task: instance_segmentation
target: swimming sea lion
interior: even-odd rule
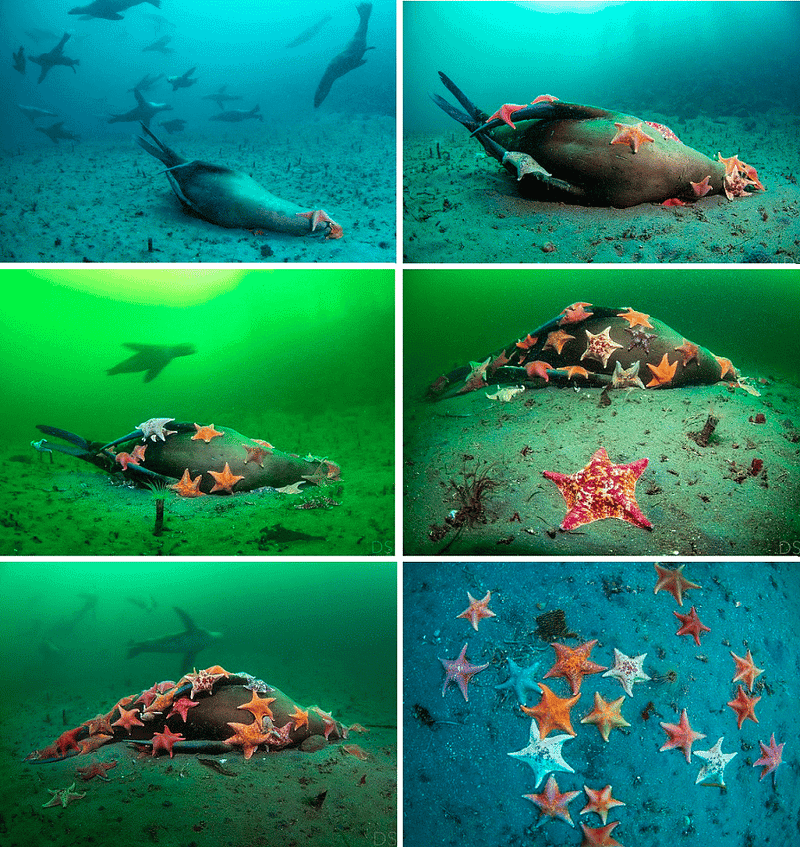
[[[488,153],[502,163],[532,195],[540,197],[546,192],[560,199],[584,204],[624,208],[647,202],[683,205],[683,200],[696,200],[706,195],[724,193],[730,198],[748,196],[748,188],[764,190],[755,169],[733,156],[714,160],[683,144],[669,128],[623,113],[559,101],[549,95],[538,96],[530,105],[507,104],[491,116],[479,110],[447,76],[440,72],[441,80],[468,113],[462,112],[434,94],[432,98],[445,112],[468,128]]]
[[[376,48],[366,46],[366,36],[368,23],[372,8],[372,3],[361,3],[356,7],[360,18],[360,22],[355,34],[345,49],[332,60],[326,70],[317,88],[314,99],[315,109],[326,99],[334,81],[348,72],[365,64],[362,56],[367,50]]]
[[[74,73],[76,73],[75,66],[80,64],[80,59],[71,59],[63,54],[63,48],[71,36],[69,32],[64,34],[59,43],[47,53],[44,53],[36,57],[32,56],[28,56],[29,61],[41,66],[40,75],[37,82],[41,83],[54,66],[59,65],[71,67]]]
[[[337,239],[343,237],[343,228],[328,217],[323,210],[304,211],[298,206],[275,196],[246,174],[221,166],[197,160],[188,161],[160,141],[142,122],[142,128],[155,144],[142,137],[135,138],[141,147],[166,165],[166,175],[174,192],[183,206],[205,220],[223,227],[282,232],[300,236],[323,231],[326,239]]]
[[[138,89],[134,89],[133,92],[138,105],[126,113],[112,115],[107,119],[107,123],[126,122],[139,122],[148,127],[150,122],[155,115],[162,111],[174,110],[172,106],[165,103],[157,103],[146,100]]]
[[[623,388],[674,388],[697,384],[710,384],[725,379],[738,383],[738,372],[728,359],[716,356],[705,348],[686,340],[682,335],[657,319],[628,307],[608,308],[585,303],[576,303],[567,307],[556,317],[481,362],[463,366],[439,378],[429,387],[427,395],[430,399],[440,399],[466,393],[495,384],[516,384],[534,387],[550,382]]]
[[[345,738],[347,730],[329,714],[314,706],[303,708],[281,691],[246,673],[230,673],[216,665],[200,671],[187,672],[177,683],[167,682],[155,683],[150,689],[123,697],[104,714],[100,714],[63,733],[49,745],[27,755],[25,761],[32,764],[45,764],[92,753],[105,744],[120,742],[130,742],[150,746],[153,756],[161,754],[235,751],[239,747],[247,760],[258,748],[270,750],[299,745],[312,735],[320,735],[331,741]]]

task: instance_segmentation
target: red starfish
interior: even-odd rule
[[[165,725],[163,733],[154,733],[153,737],[152,756],[156,756],[157,752],[162,749],[169,752],[170,758],[173,758],[173,746],[175,742],[185,740],[180,733],[174,734],[170,731],[169,727]]]
[[[683,615],[676,611],[672,613],[681,620],[682,624],[676,634],[681,635],[689,634],[693,636],[697,646],[701,646],[699,636],[704,632],[710,632],[711,629],[702,624],[698,617],[694,606],[692,606],[688,615]]]
[[[82,780],[87,781],[96,776],[102,780],[106,781],[110,781],[106,774],[107,771],[117,766],[118,762],[115,760],[107,763],[97,762],[85,767],[80,767],[76,768],[76,773],[80,776]]]

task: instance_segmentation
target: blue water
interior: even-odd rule
[[[443,70],[478,106],[491,112],[503,103],[525,103],[545,92],[565,101],[596,105],[637,115],[657,112],[689,118],[701,115],[754,115],[776,106],[793,111],[800,99],[800,4],[789,2],[600,2],[556,3],[534,2],[405,2],[404,9],[404,127],[406,131],[453,131],[454,123],[429,100],[427,92],[445,93],[436,73]]]
[[[137,124],[105,122],[109,114],[126,112],[136,105],[131,89],[146,75],[179,76],[196,65],[197,84],[174,91],[164,78],[143,94],[148,100],[173,106],[155,120],[187,120],[187,131],[223,133],[233,125],[208,120],[219,111],[216,102],[201,99],[227,84],[226,92],[243,98],[226,104],[228,108],[251,109],[258,103],[264,120],[235,124],[248,132],[290,122],[293,114],[311,115],[315,89],[330,60],[345,47],[359,25],[354,3],[244,0],[161,0],[160,9],[146,2],[122,12],[123,20],[84,19],[67,11],[83,3],[73,0],[31,0],[25,3],[2,4],[3,54],[8,57],[1,72],[0,111],[4,116],[0,142],[4,148],[51,146],[51,140],[39,133],[16,107],[21,104],[58,112],[58,118],[39,119],[38,126],[62,119],[67,130],[88,137],[130,138]],[[391,115],[395,107],[395,4],[379,0],[374,3],[367,36],[366,64],[336,81],[319,111]],[[24,77],[12,68],[11,55],[22,45],[27,56],[37,56],[54,48],[65,31],[72,33],[63,54],[81,61],[75,69],[56,65],[41,84],[37,84],[40,67],[28,60]],[[306,29],[329,14],[332,18],[311,39],[293,49],[286,46]],[[141,52],[144,47],[167,35],[172,38],[167,45],[175,53]]]
[[[614,664],[614,647],[630,657],[646,653],[644,671],[652,680],[635,684],[620,711],[631,726],[613,730],[605,744],[595,726],[579,722],[591,710],[595,690],[609,702],[625,695],[618,680],[598,674],[585,677],[570,718],[577,737],[563,744],[562,755],[575,773],[555,773],[560,792],[580,791],[569,807],[573,820],[595,828],[603,825],[594,814],[579,816],[585,804],[584,783],[596,790],[611,783],[614,797],[627,805],[610,810],[608,822],[621,821],[612,836],[621,844],[654,847],[677,843],[691,847],[795,844],[800,800],[797,735],[793,718],[800,704],[794,683],[800,670],[796,648],[800,570],[790,563],[713,563],[694,561],[685,566],[685,577],[703,587],[686,593],[682,609],[666,591],[654,595],[656,575],[652,562],[408,563],[404,565],[404,728],[405,843],[410,847],[450,843],[550,845],[579,844],[580,831],[549,818],[540,829],[534,828],[539,812],[522,794],[538,793],[533,770],[506,755],[527,746],[531,720],[521,713],[511,692],[494,689],[508,678],[507,657],[524,667],[540,661],[539,681],[556,660],[549,643],[536,636],[537,616],[560,608],[574,637],[557,639],[571,647],[597,638],[590,660],[608,668]],[[694,784],[703,762],[694,755],[689,765],[679,750],[658,751],[668,738],[659,723],[677,723],[686,707],[691,728],[706,735],[691,750],[708,750],[723,736],[722,753],[738,753],[723,771],[727,790]],[[738,730],[735,713],[725,704],[737,695],[731,651],[744,657],[748,648],[762,673],[749,696],[761,696],[754,709],[759,723],[747,719]],[[455,659],[465,643],[469,663],[490,665],[470,681],[468,703],[454,685],[442,697],[443,669],[439,659]],[[467,592],[480,599],[488,590],[496,618],[480,621],[477,632],[459,615],[468,605]],[[689,636],[678,637],[675,610],[687,615],[692,605],[710,632],[703,634],[699,648]],[[761,781],[759,741],[769,744],[772,732],[783,749],[783,764]],[[569,697],[570,687],[563,677],[545,680],[558,697]]]

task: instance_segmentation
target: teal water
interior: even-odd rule
[[[773,106],[795,111],[797,103],[800,32],[800,6],[791,2],[405,2],[404,7],[404,131],[459,132],[451,120],[428,99],[428,92],[445,93],[436,73],[443,70],[480,107],[492,111],[504,103],[525,103],[545,92],[567,101],[644,114],[653,111],[690,118],[700,115],[738,115],[754,117]]]

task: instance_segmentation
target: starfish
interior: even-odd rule
[[[779,765],[782,764],[782,751],[785,744],[776,745],[774,736],[773,732],[768,746],[759,740],[759,745],[761,749],[761,756],[757,761],[753,763],[753,767],[764,766],[759,780],[762,780],[769,772],[774,772]]]
[[[168,726],[165,725],[162,733],[157,732],[153,734],[153,742],[151,755],[155,757],[157,752],[162,749],[169,752],[170,758],[174,757],[173,746],[176,741],[182,741],[186,739],[179,733],[172,733]]]
[[[583,321],[592,316],[593,312],[587,312],[584,307],[593,305],[585,302],[578,302],[566,307],[562,312],[563,316],[559,321],[559,326]]]
[[[80,750],[77,741],[77,736],[83,729],[83,725],[70,730],[66,731],[59,736],[55,743],[60,755],[63,756],[71,749]]]
[[[457,682],[465,700],[468,701],[467,685],[471,680],[473,676],[488,667],[489,663],[479,666],[471,665],[465,658],[467,646],[466,642],[463,648],[457,659],[452,661],[439,658],[445,670],[446,674],[441,695],[444,696],[451,682]]]
[[[294,729],[296,730],[304,726],[308,726],[308,710],[301,710],[299,706],[295,705],[295,710],[290,716],[294,721]]]
[[[213,422],[210,426],[207,425],[201,426],[194,422],[194,426],[197,432],[191,437],[191,440],[203,440],[206,444],[210,443],[211,439],[215,437],[223,437],[225,433],[215,430]]]
[[[651,370],[653,377],[646,387],[660,387],[664,385],[668,385],[674,378],[677,369],[678,361],[670,364],[668,359],[668,355],[666,352],[657,366],[647,363],[647,367]]]
[[[649,462],[646,457],[627,464],[615,465],[611,463],[605,450],[602,446],[593,455],[588,465],[574,474],[568,475],[544,470],[543,476],[553,482],[559,489],[567,505],[567,513],[561,524],[561,529],[566,531],[600,519],[613,518],[624,520],[644,529],[651,529],[652,525],[639,508],[635,498],[635,485]]]
[[[171,490],[175,490],[181,497],[195,497],[206,496],[205,492],[202,492],[199,487],[202,479],[202,472],[196,478],[192,479],[188,468],[186,468],[181,478],[178,482],[168,486]]]
[[[631,328],[638,326],[641,326],[647,328],[653,328],[652,324],[649,321],[650,315],[635,311],[630,307],[626,307],[626,312],[618,313],[617,317],[621,317],[627,320]]]
[[[105,734],[97,734],[80,740],[78,744],[80,751],[79,755],[86,755],[94,752],[113,739],[113,735]]]
[[[562,747],[565,742],[571,740],[573,736],[565,735],[553,736],[546,739],[541,739],[536,721],[531,721],[531,725],[528,745],[521,750],[507,753],[511,756],[517,757],[519,761],[529,765],[533,769],[535,776],[534,788],[537,788],[541,781],[548,773],[561,771],[574,773],[574,769],[565,762],[562,755]]]
[[[509,362],[510,358],[506,354],[505,350],[502,350],[497,356],[496,358],[491,361],[487,369],[489,374],[494,374],[495,371]]]
[[[642,654],[634,658],[627,656],[614,648],[615,665],[604,673],[602,677],[610,677],[617,678],[628,696],[632,696],[632,685],[638,682],[649,681],[651,678],[643,672],[642,664],[647,654]]]
[[[617,131],[610,144],[629,144],[633,154],[637,153],[641,144],[649,142],[654,142],[654,138],[648,135],[642,130],[643,122],[629,125],[615,122]]]
[[[725,787],[723,775],[725,767],[738,753],[723,754],[720,748],[724,737],[720,737],[714,746],[706,751],[695,751],[696,756],[707,761],[702,767],[696,779],[696,784],[701,783],[708,786]]]
[[[82,799],[86,796],[85,793],[74,793],[75,781],[70,786],[64,789],[58,790],[47,789],[49,793],[53,795],[49,801],[41,806],[44,808],[46,807],[61,806],[65,807],[71,802],[78,799]]]
[[[745,694],[744,690],[741,686],[737,686],[737,695],[734,700],[727,702],[727,706],[737,713],[737,728],[740,729],[744,720],[749,719],[757,723],[759,722],[754,711],[755,706],[761,698],[760,696],[750,698]]]
[[[491,599],[491,594],[488,590],[486,594],[482,600],[476,600],[468,591],[469,605],[467,609],[457,616],[457,618],[464,618],[470,621],[474,630],[478,632],[478,624],[480,620],[488,618],[496,617],[495,613],[488,609],[488,604]]]
[[[607,668],[591,662],[588,658],[597,643],[597,639],[583,643],[575,648],[571,648],[566,645],[555,643],[550,644],[556,654],[557,660],[543,678],[558,677],[565,677],[570,683],[573,696],[580,691],[583,677],[607,670]]]
[[[673,349],[678,352],[682,353],[682,359],[681,363],[685,368],[692,359],[698,364],[698,346],[684,339],[683,338],[683,344]]]
[[[545,382],[549,382],[549,376],[547,371],[553,369],[552,365],[543,361],[535,361],[525,365],[526,372],[529,378],[537,377],[542,378]]]
[[[735,682],[742,680],[747,684],[748,690],[752,692],[754,680],[758,676],[763,673],[763,669],[756,668],[752,658],[751,652],[748,648],[745,658],[739,657],[731,651],[730,653],[736,664],[736,672],[731,682]]]
[[[623,369],[620,362],[616,360],[614,371],[611,378],[611,388],[615,389],[634,388],[634,387],[644,389],[645,387],[638,375],[641,362],[637,360],[629,369]]]
[[[94,718],[84,722],[83,725],[88,727],[90,737],[91,736],[100,733],[113,735],[113,730],[109,721],[109,717],[105,715],[98,715]]]
[[[280,748],[285,747],[292,743],[291,735],[292,723],[288,722],[281,727],[274,726],[271,718],[264,718],[264,729],[268,736],[267,743],[270,748]]]
[[[619,823],[619,820],[601,828],[591,828],[582,823],[581,826],[584,834],[584,838],[581,847],[623,847],[610,834]]]
[[[239,709],[249,710],[254,716],[256,721],[260,723],[265,716],[273,719],[274,715],[269,705],[277,699],[275,698],[259,698],[258,693],[254,690],[250,701],[237,707]]]
[[[543,792],[539,794],[527,794],[522,796],[540,808],[540,822],[546,817],[559,817],[574,828],[574,824],[566,806],[581,792],[575,791],[561,793],[554,777],[550,774]]]
[[[525,108],[527,104],[503,104],[499,110],[498,110],[489,117],[485,123],[489,122],[496,119],[500,120],[513,129],[517,128],[511,120],[511,114]]]
[[[584,330],[587,337],[587,345],[586,349],[579,359],[582,360],[586,358],[598,361],[602,363],[603,367],[607,367],[609,359],[616,349],[622,349],[623,345],[617,343],[612,340],[610,336],[610,331],[611,327],[609,326],[599,334],[592,334],[588,330]]]
[[[207,472],[215,478],[215,484],[211,489],[211,493],[218,490],[222,491],[226,491],[233,495],[232,487],[245,477],[232,474],[227,460],[221,473],[210,470]]]
[[[303,213],[297,213],[297,215],[309,219],[311,224],[311,232],[315,231],[317,227],[320,223],[329,224],[329,231],[325,239],[338,239],[343,237],[343,227],[332,220],[324,210],[319,209]]]
[[[112,726],[120,726],[127,729],[129,736],[131,733],[131,728],[134,726],[144,726],[143,722],[139,720],[139,713],[136,709],[128,710],[119,707],[120,716],[118,720],[113,723]]]
[[[683,593],[691,589],[702,589],[700,585],[691,582],[682,575],[685,564],[680,565],[675,569],[665,568],[656,563],[654,566],[658,576],[657,583],[654,589],[654,594],[658,593],[660,590],[664,590],[672,594],[681,607],[683,604]]]
[[[308,711],[314,711],[322,720],[324,729],[323,734],[327,741],[327,739],[332,731],[337,730],[338,735],[338,730],[335,721],[330,713],[323,711],[319,706],[312,706]]]
[[[76,768],[76,773],[80,776],[82,780],[87,781],[95,777],[97,777],[104,781],[110,781],[108,776],[106,775],[107,771],[116,767],[118,762],[114,760],[107,763],[103,763],[97,762],[85,767],[80,767]]]
[[[272,451],[260,446],[254,447],[247,445],[243,445],[244,448],[247,454],[247,458],[244,460],[244,464],[251,462],[258,464],[262,468],[264,467],[263,460],[266,456],[270,455]]]
[[[710,183],[710,175],[708,175],[700,182],[694,182],[690,181],[690,184],[696,197],[703,197],[714,189],[713,188]]]
[[[596,725],[604,741],[608,742],[611,729],[630,725],[621,715],[621,705],[625,699],[624,695],[612,702],[608,702],[596,691],[594,697],[594,709],[582,719],[580,723],[592,723]]]
[[[535,679],[538,674],[539,662],[535,662],[528,667],[523,669],[519,666],[512,659],[507,659],[508,669],[510,676],[508,680],[494,687],[498,690],[513,689],[517,697],[518,704],[527,705],[529,695],[539,693],[539,686]]]
[[[650,344],[652,340],[658,336],[655,334],[647,334],[644,330],[636,328],[624,327],[623,330],[631,335],[631,343],[627,350],[630,351],[637,347],[642,349],[645,353],[650,353]]]
[[[290,494],[296,494],[301,493],[302,490],[300,486],[304,485],[305,479],[304,479],[297,482],[275,489],[277,493]]]
[[[527,350],[535,346],[538,341],[538,337],[534,337],[527,333],[527,337],[516,342],[516,347],[522,350]]]
[[[715,359],[719,365],[721,370],[720,379],[726,376],[729,372],[735,380],[737,373],[730,360],[725,358],[714,356]]]
[[[269,737],[267,733],[263,732],[260,721],[254,721],[249,724],[244,724],[232,722],[228,722],[228,726],[234,730],[234,735],[226,739],[226,743],[242,747],[245,759],[250,759],[260,744],[266,743]]]
[[[154,684],[151,688],[142,692],[136,701],[136,703],[143,702],[145,707],[149,706],[158,695],[157,684]],[[127,705],[125,704],[117,704],[120,705]]]
[[[539,726],[540,738],[545,739],[552,729],[562,729],[570,735],[575,736],[570,717],[570,710],[580,698],[580,692],[569,698],[560,698],[541,682],[538,685],[542,693],[540,701],[535,707],[520,706],[523,712],[536,720]]]
[[[683,708],[679,724],[678,725],[661,722],[660,725],[666,732],[668,736],[668,741],[658,750],[660,752],[676,748],[680,748],[683,750],[687,763],[690,762],[691,752],[691,745],[697,740],[705,738],[705,735],[694,731],[691,727],[688,721],[686,708]]]
[[[626,804],[613,798],[612,795],[612,787],[610,784],[599,790],[593,790],[584,784],[584,791],[590,802],[580,811],[581,815],[594,812],[600,816],[604,825],[607,823],[607,815],[611,808],[619,806],[625,806]]]
[[[560,329],[549,333],[542,349],[544,350],[550,347],[556,350],[557,354],[561,354],[563,348],[570,340],[574,340],[575,336],[571,335]]]
[[[230,675],[219,666],[214,666],[208,669],[198,671],[194,670],[191,674],[186,673],[179,684],[186,682],[190,682],[192,686],[190,698],[194,699],[196,694],[206,691],[211,692],[215,683],[220,679],[225,678]]]
[[[155,442],[159,437],[162,441],[166,441],[166,435],[177,434],[177,431],[172,431],[166,430],[166,425],[175,420],[174,418],[153,418],[137,425],[137,429],[142,432],[142,440],[146,441],[148,437]]]
[[[174,715],[179,715],[185,724],[186,722],[188,709],[199,705],[199,701],[194,701],[188,698],[182,697],[173,703],[171,712],[167,715],[167,720]]]
[[[698,617],[694,606],[692,606],[688,615],[683,615],[676,611],[672,612],[683,623],[675,635],[684,635],[688,634],[692,635],[698,647],[700,644],[700,635],[704,632],[710,632],[711,629],[702,624]]]
[[[572,379],[576,376],[580,376],[588,380],[589,375],[589,371],[584,368],[580,366],[571,366],[563,369],[566,373],[568,379]]]

